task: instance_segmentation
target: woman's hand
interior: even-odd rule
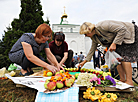
[[[85,60],[79,64],[78,67],[79,68],[80,68],[88,61]]]
[[[61,70],[56,67],[51,65],[47,65],[46,68],[52,72],[54,75],[55,73],[60,71]]]
[[[63,67],[58,63],[56,66],[59,70],[59,72],[61,68],[64,72],[65,72]]]
[[[114,43],[112,43],[109,48],[109,52],[110,50],[111,52],[116,50],[116,44]]]

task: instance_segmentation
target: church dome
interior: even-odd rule
[[[66,18],[68,17],[66,13],[65,12],[65,6],[64,9],[64,13],[61,18],[61,19]]]
[[[62,18],[67,18],[67,14],[65,13],[64,13],[61,18],[64,19]]]

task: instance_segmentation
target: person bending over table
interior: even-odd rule
[[[34,73],[32,69],[31,68],[39,66],[52,71],[52,73],[55,73],[61,69],[59,68],[63,69],[63,68],[57,61],[55,57],[51,52],[49,48],[48,42],[47,42],[50,38],[51,40],[52,31],[50,27],[46,24],[44,23],[40,25],[39,25],[35,32],[36,33],[24,33],[17,41],[13,46],[9,53],[9,59],[13,62],[18,64],[21,65],[22,68],[20,73],[18,74],[20,75],[27,76]],[[43,50],[44,50],[47,57],[53,64],[54,65],[51,65],[45,62],[45,59],[41,56],[38,54]]]
[[[137,61],[138,59],[138,38],[138,27],[135,25],[131,23],[127,22],[118,21],[110,20],[104,20],[106,21],[102,21],[95,25],[89,22],[87,22],[83,23],[80,27],[80,34],[85,34],[85,37],[90,37],[92,41],[92,45],[90,50],[86,58],[83,62],[78,65],[78,67],[82,67],[87,61],[90,61],[96,49],[98,44],[102,44],[101,45],[109,48],[109,51],[115,51],[120,55],[123,57],[123,61],[120,62],[122,63],[117,66],[118,73],[119,71],[120,81],[121,81],[133,86],[132,75],[132,71],[131,62]]]
[[[63,64],[68,68],[70,68],[72,64],[73,51],[72,50],[68,50],[68,45],[65,40],[65,34],[64,34],[61,32],[55,32],[53,39],[53,41],[49,43],[49,47],[51,51],[56,58],[60,65],[64,65]],[[51,63],[49,60],[48,61]]]

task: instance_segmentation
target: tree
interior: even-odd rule
[[[12,24],[13,29],[17,30],[15,31],[20,30],[26,32],[33,32],[31,33],[35,32],[36,28],[41,24],[45,22],[44,21],[42,17],[43,16],[42,7],[40,3],[40,0],[21,0],[21,9],[22,7],[21,12],[19,15],[19,19],[14,19],[14,22],[13,20]]]
[[[19,15],[19,19],[15,18],[14,19],[11,23],[11,27],[7,27],[7,31],[3,31],[5,32],[5,37],[4,35],[1,41],[0,39],[0,63],[1,61],[0,68],[1,68],[5,66],[10,66],[8,65],[12,62],[9,59],[8,54],[11,49],[13,45],[21,36],[24,32],[27,32],[34,33],[36,29],[40,24],[44,23],[44,21],[42,17],[43,15],[42,7],[40,3],[40,0],[21,0],[21,11]]]

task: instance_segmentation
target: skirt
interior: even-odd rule
[[[135,30],[135,42],[131,44],[124,44],[124,43],[121,45],[117,45],[116,48],[116,52],[123,57],[123,61],[126,62],[134,62],[138,61],[138,28],[135,24],[134,26]]]

